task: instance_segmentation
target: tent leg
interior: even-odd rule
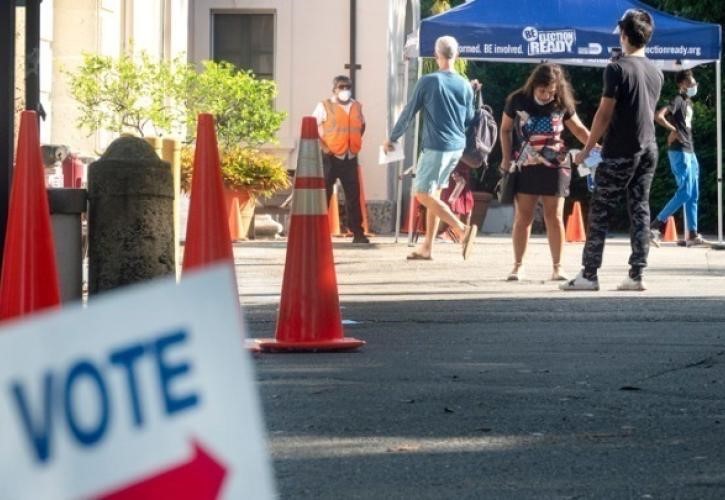
[[[721,60],[716,60],[716,110],[717,150],[717,171],[718,231],[718,242],[723,243],[723,197],[722,184],[723,180],[722,175],[722,96],[721,69]]]
[[[415,122],[413,141],[412,162],[411,170],[412,174],[412,179],[410,192],[411,208],[413,205],[412,200],[414,199],[415,193],[415,177],[417,169],[418,157],[418,146],[419,128],[421,119],[420,115],[415,118]],[[413,240],[416,228],[412,227],[415,222],[415,214],[409,213],[408,236],[408,246],[410,247],[414,246]],[[422,74],[423,60],[419,56],[418,60],[417,71],[417,80],[420,80]]]

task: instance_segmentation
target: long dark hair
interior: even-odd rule
[[[523,87],[515,92],[521,91],[530,98],[533,99],[534,95],[534,89],[538,87],[547,87],[556,83],[557,89],[554,100],[555,106],[558,110],[565,110],[574,113],[576,104],[572,88],[566,74],[560,65],[552,63],[541,63],[532,72]]]

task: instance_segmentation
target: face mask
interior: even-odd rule
[[[350,100],[351,98],[351,91],[349,90],[340,90],[337,95],[338,100],[342,102],[346,102]]]
[[[693,97],[697,94],[698,88],[696,84],[695,86],[687,88],[686,93],[688,97]]]
[[[537,104],[541,106],[544,106],[552,102],[553,102],[554,98],[552,98],[546,101],[543,101],[539,100],[534,94],[534,100],[536,103]]]

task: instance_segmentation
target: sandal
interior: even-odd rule
[[[417,252],[414,251],[406,257],[406,260],[432,260],[432,256],[426,256]]]
[[[523,280],[525,275],[523,266],[521,262],[515,263],[513,269],[506,279],[508,281],[519,281]]]
[[[478,228],[475,224],[466,226],[462,240],[462,251],[463,259],[467,260],[473,247]]]
[[[553,281],[568,281],[569,279],[566,275],[560,272],[560,269],[561,265],[559,264],[554,264],[552,274],[550,280]]]

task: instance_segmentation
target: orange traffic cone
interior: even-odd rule
[[[586,241],[586,237],[580,203],[581,202],[575,201],[572,208],[572,212],[567,220],[565,238],[566,242],[582,242]]]
[[[214,120],[211,114],[201,113],[198,118],[197,132],[188,220],[183,265],[184,272],[194,268],[203,267],[213,262],[226,261],[233,264],[233,255],[220,166],[219,154],[214,126]]]
[[[667,220],[663,237],[662,236],[662,241],[669,242],[674,242],[678,241],[677,229],[675,220],[673,216],[669,216]]]
[[[55,258],[55,250],[39,140],[37,117],[34,111],[23,111],[21,116],[18,140],[18,149],[8,209],[8,220],[0,285],[0,320],[22,316],[43,309],[60,305],[59,281]]]
[[[359,193],[359,201],[362,217],[362,225],[364,234],[368,235],[372,235],[369,230],[369,224],[368,217],[367,206],[364,188],[362,170],[359,166],[358,169]]]
[[[257,342],[264,351],[329,351],[354,349],[364,345],[364,341],[343,336],[339,302],[326,203],[325,185],[318,143],[317,123],[314,117],[304,117],[302,123],[301,136],[290,221],[286,259],[275,339],[261,339]]]
[[[328,208],[329,220],[329,224],[330,234],[337,237],[342,236],[340,227],[339,208],[339,201],[337,191],[337,185],[334,185],[332,194]]]
[[[421,217],[421,206],[414,195],[409,204],[408,213],[404,220],[400,231],[407,234],[410,230],[410,226],[414,228],[414,232],[425,232],[425,217]]]

